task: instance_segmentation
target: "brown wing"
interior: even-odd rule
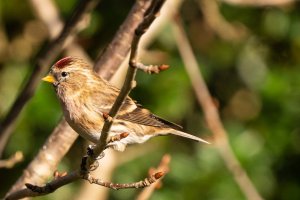
[[[142,106],[137,106],[133,111],[122,114],[121,113],[123,112],[120,112],[121,115],[119,115],[118,114],[117,119],[121,119],[127,121],[143,125],[150,126],[166,128],[172,128],[178,130],[182,130],[182,127],[178,125],[163,119],[153,114],[148,110],[141,107]]]
[[[123,104],[118,114],[117,119],[121,119],[127,121],[143,125],[150,126],[168,128],[172,128],[178,130],[182,130],[182,127],[152,114],[149,110],[143,108],[139,105],[138,105],[129,97],[127,97],[123,103]],[[114,87],[109,85],[111,90],[110,91],[109,95],[105,94],[105,95],[101,92],[95,92],[93,95],[93,100],[94,100],[93,104],[98,108],[99,112],[104,113],[104,112],[108,113],[110,110],[119,92],[119,90]],[[98,100],[101,99],[101,101]]]

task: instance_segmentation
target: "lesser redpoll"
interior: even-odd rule
[[[96,74],[89,65],[79,58],[67,57],[60,60],[53,65],[49,73],[43,80],[52,83],[54,87],[61,104],[65,118],[71,127],[80,135],[91,142],[95,143],[99,140],[104,121],[103,114],[108,114],[120,90],[103,79]],[[209,143],[202,139],[184,132],[181,127],[171,122],[165,120],[151,113],[151,112],[137,104],[128,96],[122,106],[113,124],[109,133],[109,137],[117,136],[123,133],[128,133],[127,137],[120,140],[109,143],[108,146],[120,151],[124,150],[127,144],[142,143],[154,136],[172,134],[195,140],[195,141]]]

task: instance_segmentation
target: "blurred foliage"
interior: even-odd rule
[[[300,77],[300,5],[297,1],[290,5],[282,7],[242,7],[219,3],[220,14],[232,25],[237,24],[247,31],[247,36],[239,40],[227,41],[222,39],[206,22],[196,1],[188,0],[183,3],[181,12],[188,35],[211,93],[219,102],[222,119],[229,134],[231,144],[238,158],[263,197],[274,200],[281,199],[300,200],[300,173],[298,169],[300,162],[300,105]],[[201,145],[175,137],[162,137],[151,139],[150,143],[156,143],[156,148],[146,155],[133,160],[119,167],[114,175],[114,182],[130,182],[143,178],[151,166],[156,166],[163,154],[168,153],[172,156],[171,171],[164,179],[162,188],[154,193],[151,199],[205,199],[218,200],[245,199],[214,146]],[[171,65],[171,69],[158,75],[150,76],[139,72],[137,78],[138,86],[131,95],[140,103],[162,117],[183,125],[186,131],[208,138],[211,136],[205,124],[202,111],[197,102],[174,41],[170,27],[166,26],[151,46],[148,53],[143,59],[150,64],[163,63]],[[20,90],[32,69],[32,60],[37,52],[47,41],[47,28],[36,18],[29,1],[0,0],[0,119],[3,119]],[[59,120],[62,114],[53,90],[49,85],[41,84],[35,95],[23,111],[18,120],[18,124],[5,151],[6,158],[18,150],[24,152],[26,160],[12,169],[0,169],[0,180],[7,180],[0,183],[0,196],[4,195],[8,188],[13,184],[36,153]],[[132,6],[134,1],[103,0],[92,14],[90,26],[80,33],[77,40],[92,58],[96,58],[100,51],[107,45]],[[82,140],[79,140],[60,164],[59,169],[66,170],[77,168],[82,151]],[[68,199],[81,184],[75,183],[62,188],[53,194],[36,199]],[[77,1],[73,0],[55,1],[64,20],[68,17]],[[110,199],[133,199],[140,190],[125,190],[123,191],[111,191]]]

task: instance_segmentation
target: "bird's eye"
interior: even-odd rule
[[[69,74],[66,72],[62,72],[61,75],[63,77],[65,77]]]

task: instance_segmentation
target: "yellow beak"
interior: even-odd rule
[[[52,75],[48,75],[43,78],[42,79],[42,80],[47,82],[54,83],[56,81],[54,77]]]

